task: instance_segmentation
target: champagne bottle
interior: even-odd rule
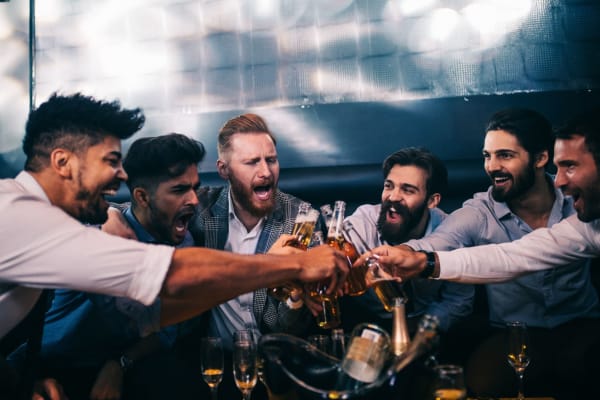
[[[345,390],[355,390],[366,384],[371,383],[377,380],[389,355],[390,343],[390,338],[386,331],[377,325],[365,323],[356,326],[353,330],[348,349],[341,363],[338,378],[336,382],[335,389],[340,391]]]
[[[403,298],[395,297],[393,305],[393,315],[392,338],[392,351],[397,357],[406,352],[410,343],[410,338],[408,330],[405,312],[405,303]]]

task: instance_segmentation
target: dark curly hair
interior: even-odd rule
[[[48,165],[51,152],[57,148],[64,148],[76,153],[80,153],[90,147],[101,142],[107,136],[113,136],[122,139],[128,138],[141,129],[145,122],[145,118],[140,108],[130,109],[123,109],[118,101],[109,102],[97,100],[79,93],[67,96],[59,95],[55,93],[36,109],[30,112],[26,126],[26,132],[23,142],[23,150],[26,156],[25,170],[36,172]]]

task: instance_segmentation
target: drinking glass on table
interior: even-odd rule
[[[224,360],[223,359],[223,349],[222,342],[220,337],[207,337],[201,339],[201,369],[203,378],[210,388],[212,400],[217,400],[217,394],[218,386],[222,380]]]
[[[435,374],[436,372],[434,387],[434,400],[462,400],[466,398],[466,390],[464,382],[464,376],[462,367],[457,365],[447,364],[444,364],[434,367]]]
[[[529,345],[527,326],[524,322],[514,321],[506,323],[507,333],[507,353],[508,363],[512,366],[516,373],[519,381],[518,392],[518,400],[524,400],[523,381],[524,374],[526,367],[530,364]]]
[[[252,331],[248,330],[234,331],[233,346],[233,374],[236,385],[241,392],[244,400],[249,400],[252,392],[257,382],[257,347],[254,336]]]

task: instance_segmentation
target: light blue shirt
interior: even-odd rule
[[[421,279],[414,279],[404,284],[412,284],[412,299],[414,306],[414,311],[407,316],[414,317],[426,314],[434,315],[440,319],[440,330],[446,331],[454,323],[471,313],[474,294],[474,286],[437,280]],[[362,236],[366,243],[373,248],[383,244],[380,234],[377,228],[377,222],[382,204],[361,206],[350,216],[345,219],[352,223],[358,234]],[[391,313],[386,311],[371,288],[364,295],[357,297],[355,301],[360,301],[373,313],[383,319],[392,319]],[[429,210],[429,220],[424,235],[429,235],[446,218],[446,214],[438,208]],[[350,239],[355,242],[350,234]]]
[[[540,271],[525,275],[508,282],[490,284],[486,284],[491,324],[499,326],[508,321],[515,320],[523,321],[531,326],[551,328],[576,318],[596,318],[600,316],[598,297],[589,277],[589,261],[584,260],[571,263],[564,267]],[[441,225],[430,235],[422,239],[405,243],[415,249],[443,251],[486,244],[509,242],[520,238],[533,230],[520,218],[513,214],[506,203],[494,201],[489,188],[487,192],[477,193],[460,208],[447,217]],[[565,197],[560,190],[554,188],[556,197],[548,222],[548,228],[575,212],[571,197]],[[547,176],[551,185],[551,177]]]

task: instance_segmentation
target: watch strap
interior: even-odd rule
[[[433,252],[429,252],[422,250],[417,250],[420,252],[426,255],[427,259],[426,265],[424,269],[420,272],[419,277],[422,278],[426,279],[431,278],[434,272],[435,268],[436,258],[435,260],[435,255]]]

